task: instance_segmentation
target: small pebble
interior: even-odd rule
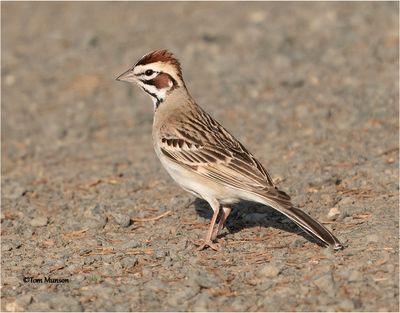
[[[238,296],[234,298],[234,299],[231,303],[232,310],[234,311],[245,312],[247,307],[248,301],[245,300],[247,299],[241,296]]]
[[[24,308],[16,302],[10,302],[12,303],[7,303],[5,306],[5,311],[16,312],[23,312],[24,310]]]
[[[349,299],[343,299],[339,304],[340,311],[344,311],[349,312],[354,311],[355,307],[355,302]]]
[[[137,265],[138,264],[138,260],[137,257],[131,256],[133,257],[127,257],[123,259],[121,263],[124,268],[131,268]]]
[[[366,242],[369,243],[375,243],[379,242],[379,236],[375,234],[369,234],[371,235],[367,235],[366,238]]]
[[[145,284],[144,288],[147,290],[151,290],[152,292],[156,292],[168,289],[168,286],[160,280],[156,278],[154,279],[149,281]]]
[[[49,303],[45,302],[33,302],[29,307],[29,311],[34,312],[48,312],[52,311],[50,307]]]
[[[140,244],[136,241],[132,239],[130,240],[128,240],[124,242],[120,245],[120,248],[124,250],[140,247]]]
[[[107,223],[107,217],[105,216],[96,216],[96,218],[88,218],[84,219],[82,223],[82,227],[86,228],[95,229],[102,229]]]
[[[274,284],[272,281],[268,280],[263,282],[257,286],[257,289],[261,291],[265,291],[271,288]]]
[[[37,266],[41,266],[44,262],[44,259],[40,257],[36,257],[38,258],[34,258],[32,261],[32,264]]]
[[[203,292],[197,296],[192,307],[191,306],[191,311],[204,311],[202,312],[208,311],[209,306],[212,302],[207,292]]]
[[[68,264],[67,270],[69,273],[73,273],[79,269],[77,268],[79,268],[81,267],[77,264],[70,264],[69,266]]]
[[[20,197],[25,193],[26,189],[16,182],[12,182],[10,183],[5,185],[4,188],[2,185],[2,195],[3,197],[3,193],[5,198],[12,199],[14,200],[19,198]]]
[[[166,268],[171,267],[173,264],[172,258],[168,256],[167,256],[164,261],[163,263],[163,267]]]
[[[331,297],[334,297],[336,292],[335,289],[335,284],[331,273],[324,275],[319,278],[315,280],[314,279],[314,284],[321,290]]]
[[[351,282],[361,281],[363,278],[363,276],[361,272],[357,270],[355,270],[351,272],[348,278],[348,281]]]
[[[41,227],[46,226],[48,222],[48,218],[46,217],[39,217],[35,218],[30,221],[30,225],[34,227]]]
[[[14,248],[13,247],[11,244],[7,243],[3,243],[1,246],[1,250],[4,251],[10,251]]]
[[[157,250],[154,255],[156,257],[154,258],[160,259],[164,258],[167,254],[166,251],[161,250]]]
[[[92,256],[88,256],[90,257],[86,257],[84,260],[84,264],[86,265],[90,265],[94,263],[95,261],[94,257]]]
[[[83,282],[85,280],[85,276],[80,274],[79,274],[75,276],[74,276],[73,280],[77,282]]]
[[[260,275],[264,277],[271,278],[278,276],[280,274],[281,270],[278,266],[271,264],[267,264],[269,265],[265,265],[260,271]]]
[[[338,208],[334,207],[332,208],[331,208],[327,215],[327,218],[330,220],[336,220],[337,218],[340,214],[340,210]]]
[[[297,238],[293,241],[291,242],[290,247],[295,248],[299,248],[304,246],[304,244],[308,241],[304,238],[302,237],[298,237],[300,238]]]
[[[25,294],[27,295],[22,295],[18,297],[17,301],[16,301],[20,306],[25,307],[30,304],[32,303],[33,298],[31,294]]]
[[[214,276],[209,273],[205,272],[196,271],[194,272],[189,273],[188,280],[192,280],[198,285],[203,288],[211,288],[219,284],[218,283],[218,282],[215,276]]]
[[[31,228],[28,228],[24,230],[23,235],[24,237],[28,237],[28,238],[32,236],[34,232],[33,231]]]
[[[352,197],[346,197],[342,199],[341,199],[337,205],[339,209],[348,209],[353,206],[355,201],[354,200]]]
[[[78,312],[82,311],[82,307],[77,298],[69,297],[62,295],[56,295],[58,294],[52,296],[50,300],[51,306],[54,310],[59,311],[73,311]]]
[[[122,227],[125,227],[123,228],[130,226],[131,222],[131,220],[129,216],[128,215],[116,213],[116,214],[113,215],[114,218],[116,223]]]

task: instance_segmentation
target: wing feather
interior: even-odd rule
[[[183,124],[183,122],[168,131],[164,130],[160,145],[161,151],[167,158],[181,166],[189,168],[196,171],[199,175],[229,186],[239,189],[265,195],[285,205],[291,205],[289,196],[275,187],[269,174],[264,168],[246,148],[235,138],[217,122],[202,110],[199,117],[186,116]]]

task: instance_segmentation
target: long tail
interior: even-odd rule
[[[343,249],[343,246],[337,238],[327,229],[323,225],[306,213],[300,209],[293,207],[294,206],[289,207],[279,203],[266,197],[262,197],[260,202],[272,207],[285,215],[292,220],[303,229],[320,240],[325,244],[331,246],[335,250],[339,250]]]

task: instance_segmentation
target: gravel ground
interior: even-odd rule
[[[398,165],[398,100],[398,3],[194,3],[6,3],[2,2],[2,116],[1,311],[8,311],[319,311],[399,311],[398,256]],[[154,153],[151,142],[152,102],[138,89],[113,80],[146,52],[159,48],[169,48],[181,59],[187,84],[194,98],[244,143],[270,171],[277,184],[292,196],[294,202],[326,224],[347,245],[345,250],[334,253],[315,244],[292,223],[271,209],[250,203],[236,207],[220,240],[225,246],[222,252],[197,251],[190,240],[205,236],[211,212],[207,204],[178,188],[162,168]],[[61,281],[45,282],[45,276]]]

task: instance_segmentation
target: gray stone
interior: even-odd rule
[[[140,243],[135,240],[131,239],[126,241],[125,240],[122,244],[121,242],[120,248],[123,250],[131,249],[135,248],[140,247]]]
[[[335,282],[334,281],[331,273],[329,273],[322,276],[315,280],[314,279],[314,284],[323,292],[329,296],[332,297],[334,297],[336,292]]]
[[[146,290],[157,291],[167,290],[168,288],[168,286],[160,280],[158,279],[153,279],[146,283],[144,287]]]
[[[131,223],[131,219],[128,215],[116,213],[112,215],[113,216],[115,220],[116,223],[122,227],[128,227]]]
[[[30,221],[30,225],[34,227],[41,227],[46,226],[48,222],[48,218],[46,217],[39,217],[35,218]]]
[[[290,247],[293,248],[300,248],[304,246],[304,245],[307,241],[306,239],[302,237],[299,237],[297,238],[290,243]]]
[[[49,300],[53,297],[52,296],[50,293],[46,292],[41,292],[41,293],[34,295],[34,298],[35,302],[39,303],[42,302],[46,302],[51,301]]]
[[[40,257],[36,257],[38,258],[33,258],[33,260],[31,261],[33,265],[40,266],[44,263],[44,259]]]
[[[107,254],[105,255],[101,255],[102,262],[109,264],[111,264],[115,258],[115,255],[111,254]]]
[[[341,212],[340,211],[337,207],[334,207],[330,209],[327,215],[327,218],[330,220],[336,220],[339,216]]]
[[[347,210],[349,208],[353,207],[354,205],[355,200],[351,197],[345,197],[339,201],[337,205],[339,209],[343,209]]]
[[[25,230],[24,228],[23,235],[24,237],[28,237],[28,238],[32,236],[33,234],[33,230],[30,228],[26,228]]]
[[[2,185],[3,189],[2,192],[2,196],[3,196],[8,199],[15,200],[22,196],[25,192],[27,190],[18,183],[14,181]]]
[[[83,222],[82,221],[82,226],[83,228],[98,229],[102,229],[106,225],[108,220],[106,216],[99,216],[95,218],[85,218]]]
[[[194,302],[191,308],[191,311],[204,311],[202,312],[208,311],[209,307],[209,303],[210,305],[212,302],[210,297],[207,292],[201,292],[194,300]]]
[[[122,271],[123,267],[121,263],[122,262],[116,261],[113,264],[113,268],[116,273],[120,273]]]
[[[50,300],[50,305],[52,309],[59,311],[68,311],[79,312],[83,309],[81,305],[77,299],[70,297],[69,297],[62,295],[53,295]]]
[[[138,258],[134,256],[130,256],[125,258],[124,258],[121,263],[124,268],[130,268],[136,266],[138,263]]]
[[[184,288],[176,292],[176,296],[181,299],[185,301],[192,298],[197,295],[200,291],[200,286],[196,285],[188,285],[181,287]]]
[[[153,277],[153,270],[149,268],[145,268],[147,267],[143,268],[142,273],[143,277],[149,279],[152,277]]]
[[[260,276],[269,278],[273,278],[279,275],[281,271],[281,268],[275,264],[268,264],[266,265],[260,269]]]
[[[78,282],[83,282],[86,278],[84,275],[80,274],[77,275],[73,277],[73,281]]]
[[[191,284],[196,284],[203,288],[211,288],[217,286],[218,284],[216,277],[207,272],[193,271],[195,272],[190,273],[188,277],[188,282],[189,280]]]
[[[167,254],[166,251],[162,250],[157,250],[154,255],[156,257],[154,258],[160,259],[164,258]]]
[[[80,268],[81,268],[81,266],[77,264],[71,264],[65,269],[70,273],[74,273],[76,271]]]
[[[361,281],[363,280],[363,276],[361,272],[357,270],[353,270],[350,274],[348,278],[348,281],[351,282]]]
[[[34,312],[49,312],[51,311],[50,304],[46,302],[33,302],[29,307],[29,311]]]
[[[31,294],[27,294],[25,295],[19,296],[17,300],[16,301],[17,304],[25,308],[30,304],[31,304],[33,300],[33,296]]]
[[[369,234],[371,235],[367,235],[365,239],[367,243],[375,243],[379,242],[380,238],[377,234]]]
[[[167,256],[164,261],[163,263],[163,267],[166,268],[171,267],[173,265],[173,261],[171,257]]]
[[[14,312],[23,312],[24,310],[24,308],[15,301],[15,302],[4,303],[6,302],[3,299],[2,304],[2,308],[4,305],[5,311]]]
[[[247,305],[246,303],[249,303],[246,299],[241,296],[236,296],[238,297],[235,297],[231,304],[232,310],[234,311],[238,311],[242,312],[246,311]]]
[[[265,281],[259,284],[258,284],[256,288],[261,291],[265,291],[271,288],[274,284],[275,283],[269,280],[267,281]]]
[[[94,263],[95,261],[94,257],[92,256],[87,256],[89,257],[85,257],[84,262],[85,265],[90,265]]]
[[[90,211],[90,213],[94,216],[104,215],[108,210],[110,208],[106,205],[102,204],[96,204]]]
[[[1,246],[1,250],[4,251],[11,251],[13,249],[13,245],[10,243],[3,243]]]
[[[350,312],[355,310],[355,304],[353,300],[348,299],[344,299],[340,301],[339,305],[340,311]]]

